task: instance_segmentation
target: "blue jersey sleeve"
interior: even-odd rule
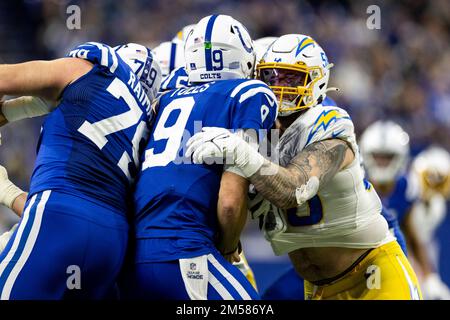
[[[171,72],[167,77],[162,83],[160,89],[161,92],[180,88],[187,87],[189,86],[188,75],[186,71],[185,67],[179,67]]]
[[[88,61],[96,65],[100,65],[109,68],[113,74],[117,68],[119,64],[119,58],[117,54],[114,49],[107,45],[96,42],[87,42],[76,47],[69,52],[66,56],[71,57],[83,59]]]
[[[235,109],[235,113],[232,120],[232,125],[231,129],[267,129],[267,130],[271,129],[277,116],[278,108],[277,100],[274,94],[268,86],[259,80],[249,80],[242,83],[234,89],[230,96],[236,100]]]

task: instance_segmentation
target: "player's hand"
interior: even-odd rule
[[[236,251],[230,254],[225,254],[224,257],[227,261],[234,264],[239,263],[241,262],[241,258],[238,249],[236,249]]]
[[[244,140],[237,135],[232,133],[227,129],[215,127],[205,127],[198,133],[191,137],[187,143],[188,148],[186,152],[187,157],[192,157],[194,163],[199,164],[204,163],[208,164],[217,163],[233,165],[241,169],[245,177],[250,177],[264,164],[264,158]],[[217,162],[218,159],[223,162]]]
[[[256,290],[258,290],[254,274],[248,263],[245,256],[243,252],[241,252],[240,257],[240,262],[236,262],[232,264],[237,267],[244,275]]]
[[[186,156],[192,156],[193,162],[197,164],[208,162],[213,159],[219,159],[223,160],[227,157],[227,153],[230,157],[234,163],[234,156],[235,150],[239,141],[237,136],[235,136],[229,131],[227,129],[215,127],[205,127],[198,133],[191,137],[187,143],[187,147]],[[233,162],[228,164],[234,164]]]
[[[8,208],[12,208],[13,203],[16,198],[21,194],[25,192],[22,190],[15,185],[9,180],[7,171],[4,167],[0,165],[0,204],[2,204],[8,207]]]
[[[439,275],[435,273],[432,273],[425,278],[422,284],[422,288],[424,299],[429,300],[450,300],[450,291],[446,284],[442,281]]]
[[[0,166],[0,184],[5,181],[9,180],[8,178],[8,174],[6,168],[1,165]]]

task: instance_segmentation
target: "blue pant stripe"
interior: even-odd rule
[[[242,300],[242,298],[237,291],[225,277],[208,261],[208,269],[224,287],[234,299],[238,300]]]

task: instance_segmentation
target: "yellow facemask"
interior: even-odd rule
[[[257,71],[257,78],[262,81],[268,84],[271,89],[279,98],[279,112],[297,111],[314,106],[316,102],[313,96],[312,87],[313,89],[315,83],[324,77],[323,73],[320,67],[308,67],[302,62],[298,62],[295,64],[280,63],[274,62],[267,63],[261,60],[256,69]],[[270,81],[265,74],[268,71],[273,73],[277,69],[292,71],[305,74],[302,76],[303,80],[296,86],[284,86],[270,85]],[[287,99],[288,96],[295,96],[295,99]],[[287,101],[288,103],[283,104],[283,101]]]

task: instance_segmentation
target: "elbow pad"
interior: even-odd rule
[[[8,122],[13,122],[21,120],[27,118],[31,118],[40,116],[48,114],[53,109],[51,105],[39,97],[24,96],[21,97],[4,101],[2,107],[2,112],[4,116]]]

